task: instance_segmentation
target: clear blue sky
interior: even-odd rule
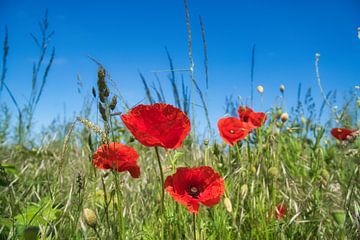
[[[336,0],[272,1],[238,1],[232,0],[212,1],[188,0],[192,25],[196,78],[201,86],[205,87],[202,42],[198,16],[202,15],[205,26],[209,61],[209,76],[210,82],[207,97],[210,113],[214,127],[218,118],[222,116],[225,96],[230,95],[246,97],[250,96],[250,77],[251,47],[256,44],[255,86],[261,84],[265,89],[263,104],[255,92],[256,110],[267,110],[279,93],[279,86],[282,82],[286,86],[287,106],[295,105],[298,82],[302,83],[304,91],[309,87],[313,87],[313,93],[319,107],[321,99],[315,81],[314,56],[317,51],[321,54],[320,65],[321,76],[325,91],[336,89],[341,95],[360,83],[360,41],[357,36],[357,29],[360,25],[360,0]],[[93,1],[0,0],[0,38],[3,43],[5,23],[8,27],[10,50],[8,60],[8,72],[6,81],[20,102],[25,101],[29,93],[31,82],[32,61],[37,58],[38,53],[29,33],[39,31],[37,24],[47,7],[49,14],[50,28],[56,32],[52,42],[56,49],[56,58],[35,117],[37,125],[47,124],[59,114],[63,114],[65,105],[68,117],[81,109],[83,96],[78,94],[76,76],[80,74],[86,93],[90,93],[92,86],[96,84],[96,66],[86,57],[90,55],[99,59],[110,72],[123,94],[130,104],[135,104],[144,98],[144,91],[138,73],[139,69],[149,81],[154,81],[152,70],[168,69],[168,62],[164,49],[166,45],[171,54],[176,68],[188,67],[185,15],[182,0],[171,0]],[[163,73],[161,80],[168,90],[168,102],[173,103],[169,82]],[[1,101],[6,101],[12,105],[4,92]],[[202,114],[201,108],[197,115]],[[188,77],[184,78],[190,84]]]

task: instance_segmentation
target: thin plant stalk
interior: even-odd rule
[[[193,213],[193,239],[196,240],[196,215],[197,214]]]
[[[165,217],[164,219],[165,214],[164,203],[164,176],[159,153],[158,147],[155,147],[156,156],[157,156],[158,165],[160,173],[161,187],[161,212],[163,228],[162,239],[164,239],[165,224],[164,223]]]

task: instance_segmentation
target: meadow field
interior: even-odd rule
[[[0,94],[10,96],[10,102],[1,102],[0,129],[0,239],[155,239],[233,240],[238,239],[360,239],[360,132],[359,128],[360,86],[348,86],[350,90],[344,101],[338,102],[333,91],[325,93],[320,78],[319,64],[320,54],[314,52],[314,59],[317,88],[303,93],[300,85],[298,89],[297,103],[286,111],[284,105],[287,100],[287,85],[279,85],[274,105],[262,112],[252,105],[264,92],[263,86],[254,86],[252,75],[249,81],[252,87],[249,101],[244,102],[223,96],[225,113],[219,113],[216,126],[211,126],[204,84],[195,79],[190,20],[185,0],[189,68],[183,73],[191,80],[189,85],[175,81],[175,70],[169,54],[169,85],[172,89],[166,102],[161,83],[155,86],[140,74],[144,90],[144,99],[130,104],[119,91],[109,69],[96,59],[90,57],[97,71],[97,81],[75,117],[62,121],[58,119],[34,133],[34,118],[51,71],[55,52],[48,47],[53,34],[48,28],[47,12],[40,22],[41,35],[32,37],[42,53],[34,64],[32,87],[27,101],[16,98],[7,84],[6,69],[10,42],[6,31],[4,36]],[[200,17],[206,74],[208,79],[205,29]],[[321,108],[315,108],[312,94],[322,95]],[[194,98],[200,107],[194,108]]]

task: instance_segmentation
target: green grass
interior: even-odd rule
[[[211,166],[225,178],[226,192],[221,202],[211,209],[201,206],[196,222],[198,239],[328,239],[345,237],[355,240],[359,235],[359,226],[355,225],[359,218],[359,187],[360,141],[342,145],[322,135],[319,145],[304,136],[305,130],[301,126],[292,132],[275,118],[268,121],[267,126],[257,130],[236,146],[232,147],[222,144],[199,145],[188,136],[181,149],[165,151],[160,150],[165,177],[175,172],[175,167],[182,166],[196,167],[206,163]],[[188,213],[185,207],[175,202],[169,195],[165,195],[166,219],[161,222],[160,201],[161,189],[155,152],[154,148],[146,148],[135,142],[119,122],[114,122],[114,140],[126,142],[137,150],[140,156],[141,175],[140,179],[132,179],[127,172],[118,174],[107,171],[100,171],[94,168],[91,162],[92,149],[97,146],[95,135],[91,135],[92,143],[89,142],[89,131],[75,128],[68,143],[66,153],[62,155],[63,139],[56,140],[32,149],[14,145],[3,145],[0,149],[0,157],[2,166],[1,177],[1,239],[20,238],[26,228],[33,226],[39,227],[39,239],[96,239],[96,232],[85,223],[82,214],[83,208],[89,208],[95,211],[97,216],[97,231],[101,239],[159,239],[164,228],[165,239],[193,239],[192,215]],[[274,218],[275,206],[281,202],[289,208],[283,220]],[[340,226],[333,217],[333,210],[343,210],[346,214],[344,226]],[[233,211],[229,213],[223,203],[225,197],[230,199]],[[314,135],[321,134],[323,130],[314,128]],[[105,204],[104,187],[107,194]]]

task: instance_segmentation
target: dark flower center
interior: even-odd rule
[[[190,187],[189,195],[190,195],[195,198],[197,198],[200,193],[200,191],[197,187],[191,186],[193,187]]]
[[[244,116],[243,119],[244,122],[248,122],[249,118],[248,116]]]

